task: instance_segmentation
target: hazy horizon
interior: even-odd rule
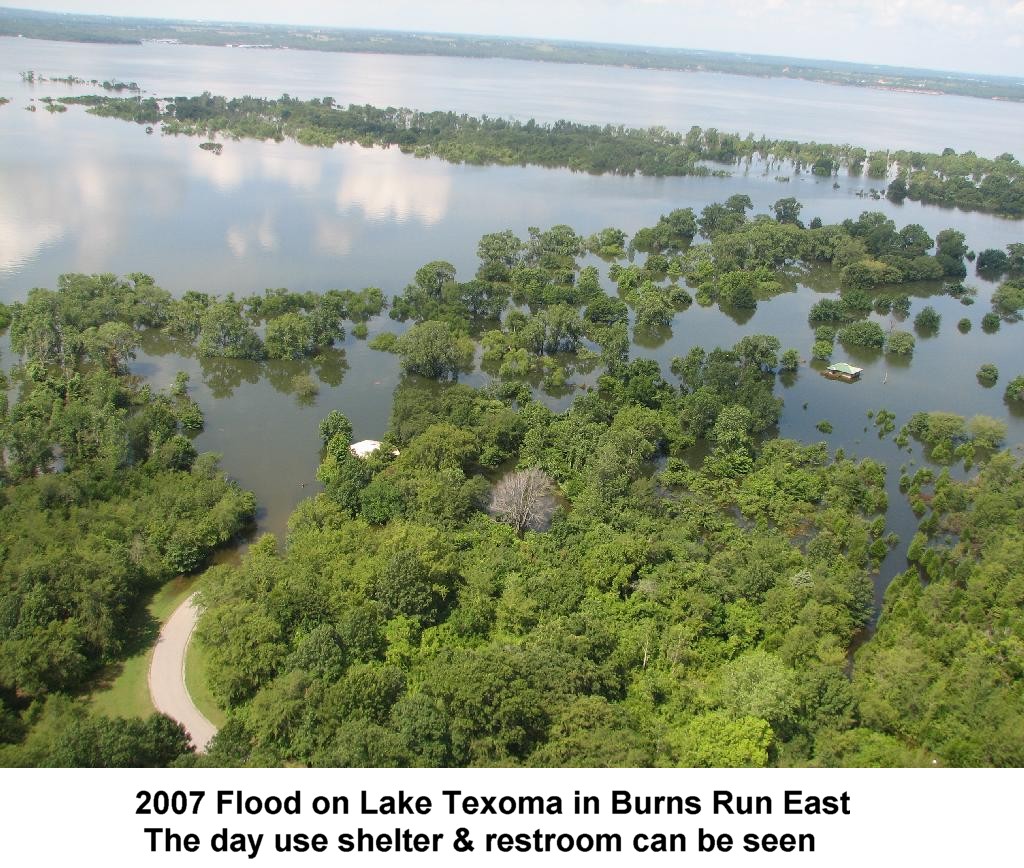
[[[363,4],[334,4],[318,0],[294,0],[285,10],[278,4],[232,0],[182,0],[167,4],[128,3],[123,0],[60,0],[7,7],[35,11],[203,22],[339,28],[568,41],[783,57],[802,61],[837,62],[1018,78],[1024,75],[1024,0],[987,0],[972,4],[934,0],[835,0],[826,6],[806,0],[608,0],[521,1],[513,6],[488,0],[467,6],[454,0],[439,0],[428,9],[410,0],[383,0],[369,8]],[[809,37],[841,37],[842,51],[823,51],[829,42],[807,43]]]

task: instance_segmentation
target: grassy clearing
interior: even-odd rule
[[[124,660],[106,667],[89,685],[88,696],[90,707],[95,713],[112,717],[145,717],[155,712],[149,695],[148,674],[152,650],[160,626],[189,595],[194,589],[196,576],[175,578],[158,590],[134,620],[130,645],[139,649]]]
[[[94,713],[111,717],[145,717],[155,712],[149,695],[147,675],[152,651],[150,649],[120,662],[107,667],[100,673],[89,696],[89,706]]]

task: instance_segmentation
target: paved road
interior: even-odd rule
[[[197,622],[199,613],[195,606],[193,595],[180,605],[162,627],[151,661],[148,679],[151,698],[156,709],[183,724],[198,752],[203,753],[217,729],[195,706],[185,684],[185,658],[188,645]]]

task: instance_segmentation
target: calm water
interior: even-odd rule
[[[63,114],[24,111],[19,99],[0,109],[0,298],[18,297],[28,286],[50,284],[57,273],[73,270],[149,271],[168,288],[249,291],[267,286],[313,289],[375,285],[399,291],[420,264],[443,255],[466,272],[475,269],[475,243],[483,232],[511,227],[524,236],[528,227],[567,223],[584,233],[612,224],[631,232],[676,207],[700,207],[738,192],[749,193],[757,211],[765,211],[780,197],[795,196],[805,204],[803,216],[837,221],[866,209],[886,211],[899,223],[919,222],[932,233],[954,224],[976,248],[999,247],[1021,238],[1024,223],[909,203],[899,206],[861,196],[875,181],[841,178],[836,191],[831,180],[804,174],[785,184],[775,180],[779,168],[735,167],[733,178],[659,178],[595,176],[541,168],[463,166],[405,156],[396,149],[365,149],[352,145],[317,150],[292,143],[227,142],[220,157],[199,149],[195,139],[146,134],[141,126],[88,115],[78,106]]]
[[[901,224],[919,222],[932,234],[955,225],[977,250],[1024,239],[1024,225],[995,217],[867,198],[869,180],[799,177],[779,184],[777,168],[739,167],[732,178],[604,178],[538,168],[457,166],[354,145],[315,150],[290,143],[227,142],[221,157],[199,150],[194,139],[146,135],[142,127],[91,117],[76,107],[62,115],[23,111],[30,97],[64,88],[33,89],[17,81],[17,70],[131,79],[158,93],[226,92],[333,94],[339,99],[507,114],[689,126],[695,123],[807,138],[873,143],[865,134],[882,127],[887,143],[966,147],[992,153],[1014,149],[1024,128],[1024,107],[948,97],[922,97],[788,81],[492,61],[329,55],[155,46],[120,48],[0,40],[0,92],[14,101],[0,110],[0,300],[21,299],[32,285],[52,286],[61,271],[147,271],[168,289],[247,293],[271,286],[319,290],[377,285],[393,296],[428,259],[448,258],[465,278],[475,270],[475,244],[483,232],[567,223],[584,234],[611,224],[631,233],[675,207],[701,207],[743,191],[762,212],[780,197],[794,195],[805,204],[802,217],[836,221],[866,210],[883,210]],[[311,365],[200,361],[157,335],[148,337],[133,368],[161,387],[186,370],[208,422],[196,446],[224,454],[224,467],[260,498],[260,528],[281,531],[294,505],[316,488],[317,421],[337,406],[353,420],[356,438],[377,437],[386,429],[397,362],[349,336],[336,354]],[[946,295],[928,299],[944,316],[939,335],[919,340],[912,362],[895,362],[875,353],[835,352],[867,369],[861,384],[826,381],[808,366],[778,387],[786,402],[779,433],[811,442],[825,437],[814,426],[825,418],[836,426],[829,443],[890,465],[890,525],[907,541],[916,524],[895,487],[901,463],[921,460],[919,448],[904,453],[877,437],[865,413],[886,406],[903,422],[914,411],[940,409],[1005,418],[1014,446],[1024,440],[1024,417],[1013,415],[1001,399],[1005,380],[1024,371],[1020,324],[1006,325],[994,336],[979,329],[992,286],[972,275],[968,282],[979,288],[978,304],[967,308]],[[731,345],[747,333],[771,333],[808,356],[813,338],[806,311],[834,282],[820,275],[803,279],[742,322],[696,305],[677,316],[670,334],[633,349],[666,363],[695,345]],[[316,401],[302,405],[289,390],[291,376],[308,370],[322,383]],[[996,362],[1002,378],[993,390],[980,387],[973,376],[982,362]],[[901,553],[889,558],[879,584],[905,565]],[[975,325],[967,336],[955,328],[964,315]],[[394,325],[386,317],[371,324],[371,334]],[[1,338],[0,351],[9,365],[8,339]],[[597,372],[575,380],[593,383]]]
[[[948,96],[933,96],[837,86],[797,80],[743,77],[712,73],[646,70],[507,60],[271,51],[170,45],[106,46],[0,38],[0,82],[9,97],[22,70],[31,69],[44,75],[133,81],[158,96],[192,95],[207,90],[215,94],[314,97],[331,96],[343,103],[404,106],[548,121],[567,119],[598,124],[655,125],[684,130],[695,124],[788,139],[940,151],[946,146],[992,156],[1019,146],[1024,128],[1024,104]],[[38,93],[67,92],[62,86],[50,87]]]

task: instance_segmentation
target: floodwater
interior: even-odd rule
[[[211,92],[334,96],[339,100],[488,113],[685,128],[694,123],[795,138],[941,149],[947,145],[994,154],[1018,147],[1024,129],[1024,105],[871,91],[793,81],[517,62],[252,51],[172,46],[121,47],[70,45],[0,39],[0,93],[13,101],[0,109],[0,301],[18,300],[33,286],[53,286],[60,272],[148,272],[175,294],[189,289],[246,294],[281,285],[297,291],[380,286],[390,296],[400,292],[421,264],[438,257],[453,262],[464,279],[474,273],[476,240],[485,232],[567,223],[584,235],[611,224],[631,233],[676,207],[701,207],[746,192],[762,213],[779,197],[794,196],[804,203],[802,217],[836,221],[870,210],[884,211],[900,225],[920,222],[932,235],[949,226],[962,230],[975,251],[1024,239],[1024,224],[988,215],[871,199],[869,178],[820,179],[804,173],[779,182],[789,169],[755,163],[732,167],[732,178],[599,177],[543,168],[461,166],[403,155],[397,149],[307,148],[294,143],[226,142],[221,156],[200,150],[195,139],[147,135],[141,126],[89,116],[78,106],[62,114],[24,110],[33,97],[69,91],[64,85],[23,85],[17,71],[134,80],[159,96]],[[330,356],[310,362],[260,364],[196,358],[159,335],[147,335],[132,369],[162,387],[185,369],[207,420],[196,447],[222,453],[224,469],[258,494],[261,529],[282,532],[294,504],[316,490],[317,421],[336,407],[352,418],[356,439],[379,437],[387,427],[392,392],[400,377],[395,359],[350,336]],[[904,451],[877,437],[866,412],[884,407],[896,413],[898,426],[919,409],[982,413],[1007,420],[1013,448],[1024,442],[1024,416],[1002,402],[1004,382],[1024,370],[1023,325],[1006,323],[993,335],[979,328],[994,286],[971,273],[967,282],[978,289],[977,303],[968,307],[928,286],[914,287],[914,312],[931,303],[944,317],[938,335],[919,338],[912,361],[837,348],[835,356],[866,368],[861,382],[850,385],[824,379],[809,365],[777,384],[785,406],[778,433],[882,460],[889,466],[890,526],[904,541],[881,570],[878,591],[906,564],[902,554],[916,524],[896,486],[900,465],[923,461],[919,447]],[[813,335],[805,317],[814,300],[836,290],[834,277],[823,273],[795,276],[791,288],[742,319],[696,305],[678,314],[669,333],[636,344],[632,352],[667,363],[693,346],[730,346],[746,334],[771,333],[809,358]],[[321,383],[318,397],[304,404],[291,391],[291,377],[307,371]],[[976,383],[975,372],[984,361],[998,365],[1001,382],[989,390]],[[397,326],[384,317],[370,323],[371,334]],[[4,365],[12,362],[6,336],[0,342]],[[814,428],[823,419],[835,426],[829,436]],[[967,335],[955,327],[964,316],[974,325]],[[592,385],[598,371],[574,380]]]
[[[56,43],[0,37],[0,82],[16,81],[19,72],[30,69],[48,77],[73,75],[85,79],[134,81],[156,96],[194,95],[206,90],[218,95],[278,97],[283,93],[302,98],[332,96],[340,103],[402,106],[550,122],[563,119],[592,123],[687,130],[692,125],[792,140],[858,144],[864,147],[940,151],[947,146],[993,157],[1019,145],[1024,124],[1024,104],[955,96],[938,96],[832,85],[794,79],[735,76],[718,73],[636,69],[512,60],[328,53],[155,44],[121,46]]]

